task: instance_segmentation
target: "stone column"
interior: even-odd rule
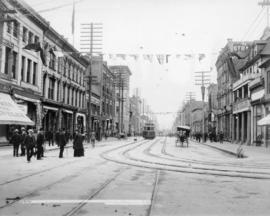
[[[235,115],[232,114],[232,143],[235,142]]]
[[[245,133],[245,112],[242,112],[241,115],[242,116],[241,121],[241,143],[245,141],[244,140],[245,135],[244,137]]]
[[[247,145],[250,145],[251,144],[250,139],[251,141],[251,112],[247,112],[247,140],[246,141]]]
[[[236,114],[236,142],[239,142],[240,140],[240,132],[239,134],[240,126],[240,118],[239,120],[240,116],[239,114],[240,113]]]
[[[54,93],[53,97],[54,101],[57,101],[57,95],[59,90],[58,87],[58,81],[56,80],[54,80],[54,91],[53,95]]]
[[[44,95],[47,100],[48,96],[48,91],[49,83],[49,79],[48,75],[46,75],[45,80],[45,85],[44,89],[46,89],[44,91],[45,95]]]

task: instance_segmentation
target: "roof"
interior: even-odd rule
[[[270,42],[268,42],[263,49],[260,54],[261,55],[270,55]]]

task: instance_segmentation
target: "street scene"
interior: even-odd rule
[[[90,0],[0,0],[0,206],[0,216],[21,215],[63,215],[124,216],[233,215],[237,216],[270,215],[270,12],[270,0],[229,0],[225,1],[207,0]]]

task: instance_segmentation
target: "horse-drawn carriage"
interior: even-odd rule
[[[188,126],[177,126],[176,131],[176,146],[177,148],[179,142],[180,143],[182,148],[183,147],[185,142],[186,144],[187,148],[189,143],[188,140],[190,131],[190,127]]]

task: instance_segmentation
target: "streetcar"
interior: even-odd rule
[[[155,125],[152,123],[147,123],[144,125],[143,132],[143,138],[148,139],[154,139],[156,135],[155,129]]]

